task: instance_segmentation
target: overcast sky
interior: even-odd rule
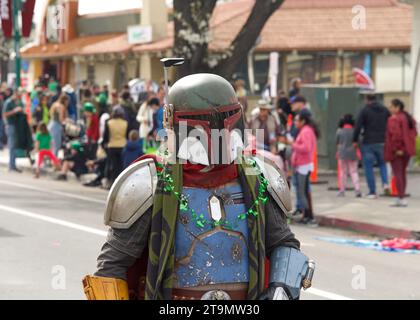
[[[137,8],[141,8],[142,2],[141,0],[79,0],[79,14],[97,13],[115,11]],[[43,8],[48,0],[36,0],[34,19],[35,22],[38,22],[40,17],[42,13]],[[172,4],[172,0],[165,0],[170,5]]]

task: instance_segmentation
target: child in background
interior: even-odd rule
[[[340,189],[338,195],[340,197],[344,197],[346,188],[347,176],[350,175],[355,189],[356,197],[360,198],[361,196],[359,177],[358,170],[358,160],[359,162],[358,150],[355,149],[352,142],[354,130],[354,120],[352,114],[346,114],[340,121],[340,128],[337,132],[338,162],[341,168],[340,183]]]
[[[138,158],[143,155],[143,151],[142,142],[139,138],[139,135],[137,130],[131,130],[129,133],[129,139],[126,145],[123,150],[123,169],[127,168],[130,164]]]
[[[60,162],[56,157],[51,150],[51,136],[48,131],[47,126],[44,122],[40,122],[38,126],[35,140],[36,142],[35,151],[38,152],[38,159],[36,171],[35,178],[39,178],[40,172],[40,168],[42,164],[45,157],[46,156],[50,158],[57,170],[61,169],[60,168]]]

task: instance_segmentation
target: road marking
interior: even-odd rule
[[[0,184],[10,185],[18,187],[41,192],[48,193],[75,199],[86,201],[103,204],[105,203],[105,201],[87,197],[70,193],[63,192],[59,191],[55,191],[37,187],[30,186],[23,184],[1,180],[0,179]]]
[[[310,247],[315,247],[315,244],[313,243],[309,243],[301,242],[301,244],[300,242],[301,246]]]
[[[314,288],[310,288],[304,291],[304,292],[308,293],[325,298],[332,300],[354,300],[354,299],[340,295],[326,291]]]
[[[0,204],[0,210],[6,211],[12,213],[31,218],[54,224],[62,226],[76,230],[85,232],[105,237],[107,235],[107,231],[104,231],[99,229],[93,228],[59,219],[35,213],[28,211],[15,208],[3,205]],[[304,292],[332,300],[354,300],[351,298],[347,297],[326,291],[314,288],[310,288],[304,291]]]
[[[62,226],[76,230],[83,231],[88,233],[102,236],[106,236],[107,232],[99,229],[93,228],[78,224],[59,219],[39,214],[24,210],[14,208],[8,206],[0,205],[0,210],[6,211],[12,213],[31,218],[43,221]]]

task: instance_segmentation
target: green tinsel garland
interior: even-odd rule
[[[174,181],[171,175],[162,164],[158,163],[156,166],[162,170],[156,174],[164,183],[164,192],[172,192],[179,202],[179,208],[181,212],[191,212],[191,217],[196,226],[203,229],[206,225],[210,225],[213,228],[220,226],[230,230],[233,230],[238,227],[238,221],[234,225],[225,219],[222,219],[218,221],[210,220],[205,219],[203,214],[199,214],[193,209],[189,208],[188,198],[183,194],[176,191],[175,192]],[[265,204],[268,200],[267,192],[268,180],[264,177],[255,160],[251,159],[247,159],[246,162],[259,172],[258,178],[260,183],[257,197],[251,207],[245,212],[237,215],[237,221],[245,220],[249,216],[251,215],[255,217],[258,215],[257,207],[260,203]]]

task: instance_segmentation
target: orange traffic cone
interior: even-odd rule
[[[314,169],[312,173],[311,174],[310,179],[311,183],[317,183],[318,181],[318,173],[317,169],[318,169],[317,150],[317,148],[315,145],[315,148],[313,156]]]
[[[395,176],[392,176],[391,181],[391,196],[396,196],[398,195],[398,191],[396,185],[396,181]]]

